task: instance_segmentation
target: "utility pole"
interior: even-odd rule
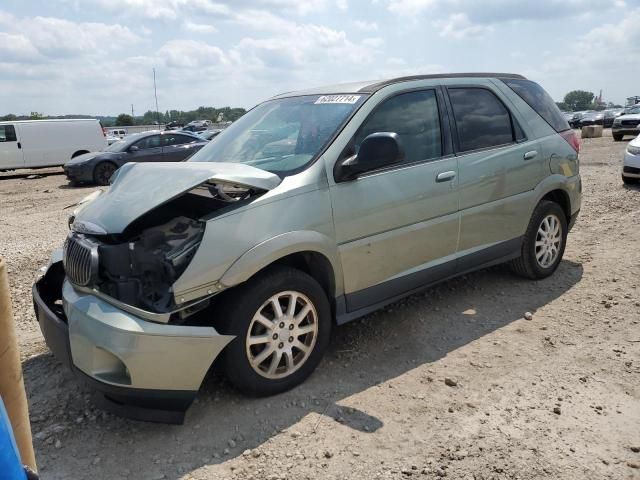
[[[158,101],[157,97],[156,80],[155,68],[153,68],[154,91],[156,110],[156,118],[159,125],[159,119]]]
[[[134,111],[134,106],[135,105],[131,104],[131,114],[132,118],[135,118]]]

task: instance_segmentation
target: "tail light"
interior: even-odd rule
[[[575,131],[571,129],[570,130],[566,130],[562,132],[559,132],[560,135],[578,154],[580,150],[580,141]]]

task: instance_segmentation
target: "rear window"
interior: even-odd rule
[[[511,79],[502,79],[502,81],[527,103],[531,107],[557,132],[568,130],[570,126],[553,100],[545,90],[535,82],[527,80]]]
[[[461,152],[497,147],[511,143],[516,140],[512,126],[512,120],[509,112],[501,101],[489,90],[482,88],[456,88],[448,88],[449,96],[453,110],[458,136],[459,148]]]

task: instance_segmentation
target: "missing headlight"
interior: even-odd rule
[[[164,224],[146,229],[137,237],[128,242],[112,245],[104,244],[99,247],[100,271],[100,290],[109,295],[125,303],[154,311],[165,311],[172,306],[171,286],[187,267],[195,254],[202,238],[205,226],[204,222],[181,216],[173,219]]]

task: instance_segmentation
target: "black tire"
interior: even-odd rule
[[[555,202],[543,200],[535,208],[524,236],[522,245],[521,256],[511,261],[510,265],[513,272],[520,276],[534,280],[546,278],[554,273],[562,259],[566,244],[568,229],[566,215],[562,208]],[[538,238],[538,231],[544,219],[550,215],[554,215],[560,221],[560,230],[561,244],[559,245],[557,257],[549,266],[545,267],[540,264],[536,257],[536,242]]]
[[[317,367],[330,341],[332,325],[331,309],[325,292],[317,281],[302,271],[284,266],[276,266],[262,273],[233,290],[227,295],[217,313],[224,323],[218,329],[224,334],[237,336],[223,351],[222,366],[226,376],[235,387],[244,394],[255,396],[268,396],[286,391],[303,382]],[[318,328],[314,344],[304,360],[296,370],[281,378],[267,378],[259,373],[251,366],[248,349],[246,341],[254,316],[272,296],[285,291],[293,291],[301,293],[309,299],[316,311]],[[271,330],[265,330],[266,334],[271,335]],[[267,360],[276,358],[270,355]],[[262,352],[257,350],[256,357]],[[278,359],[278,366],[283,364]]]
[[[640,184],[640,179],[638,178],[633,178],[622,175],[622,179],[624,184],[627,185],[632,185],[634,186]]]
[[[98,185],[109,185],[109,181],[114,172],[117,170],[117,166],[113,163],[108,161],[99,162],[94,169],[93,176],[94,182]]]
[[[614,141],[622,141],[624,136],[625,135],[616,134],[612,134]]]

